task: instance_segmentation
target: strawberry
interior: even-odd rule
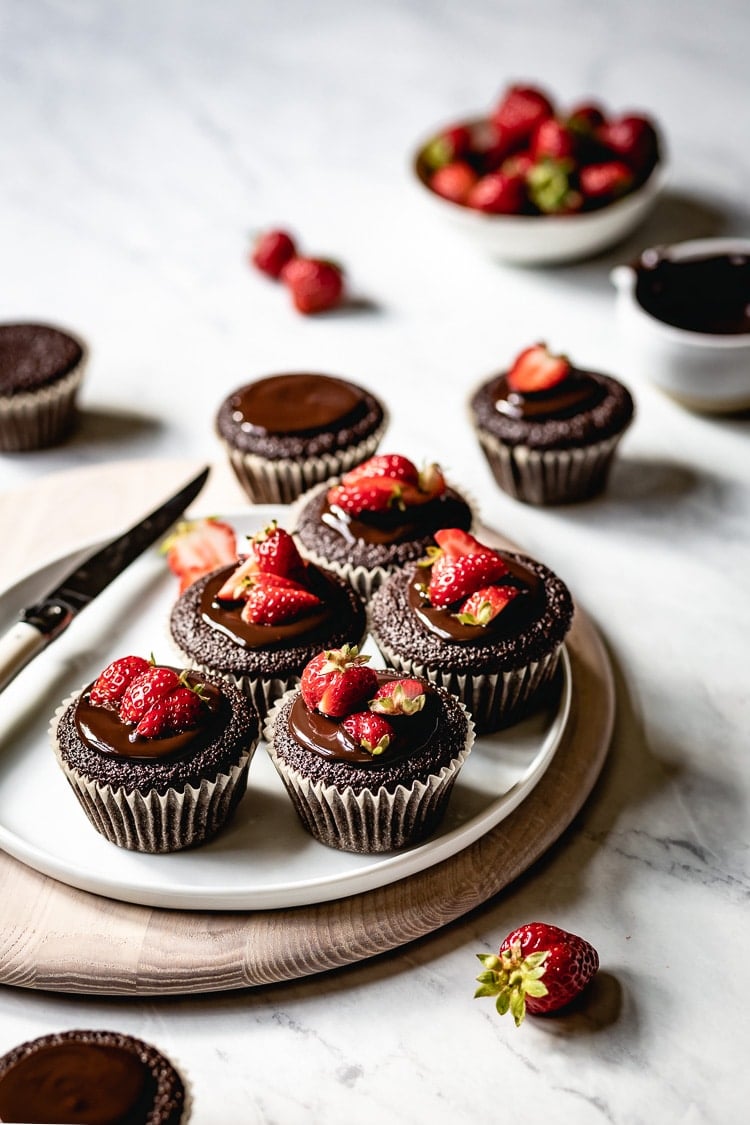
[[[557,160],[550,157],[543,157],[534,164],[528,172],[526,178],[528,193],[532,203],[544,214],[570,214],[580,210],[583,200],[581,194],[574,189],[571,182],[572,162],[568,160]]]
[[[415,485],[419,483],[419,471],[412,461],[399,454],[380,454],[370,458],[343,475],[340,482],[343,486],[348,487],[364,477],[376,477],[381,476]]]
[[[522,211],[526,196],[524,177],[506,175],[502,172],[491,172],[481,177],[470,191],[466,199],[467,206],[486,213],[499,214],[517,214]]]
[[[521,178],[525,179],[528,173],[535,162],[534,158],[529,150],[524,150],[513,154],[505,159],[500,166],[500,171],[505,175],[514,178]]]
[[[107,706],[119,702],[130,684],[136,677],[147,670],[150,666],[149,661],[139,656],[130,656],[119,658],[109,664],[100,674],[90,691],[90,701],[97,706]]]
[[[119,715],[122,721],[128,723],[138,722],[155,701],[165,696],[181,684],[179,676],[172,668],[151,665],[147,669],[132,680],[121,699],[119,710]]]
[[[518,85],[513,85],[508,88],[491,116],[492,121],[507,144],[515,148],[521,147],[527,141],[538,124],[543,120],[554,115],[554,108],[548,97],[540,90],[534,87]]]
[[[199,723],[204,708],[199,691],[184,685],[178,687],[153,703],[140,720],[135,729],[135,735],[150,739],[169,734],[194,729]]]
[[[424,684],[414,679],[401,679],[387,682],[379,687],[369,704],[370,710],[379,714],[392,715],[412,715],[423,709],[426,700]]]
[[[427,145],[423,152],[423,158],[427,166],[432,169],[440,169],[456,161],[460,161],[472,154],[474,141],[471,128],[466,125],[459,124],[446,128]]]
[[[192,521],[185,521],[178,524],[176,530],[162,543],[161,550],[165,554],[168,566],[181,580],[181,590],[201,576],[221,567],[235,562],[237,557],[236,538],[233,528],[226,523],[214,518],[205,518]]]
[[[569,375],[571,368],[567,357],[552,355],[544,344],[540,343],[525,349],[516,358],[506,377],[509,388],[515,392],[523,394],[534,393],[548,390],[561,383]]]
[[[631,187],[633,183],[633,174],[630,168],[621,161],[614,160],[601,163],[587,165],[581,168],[579,175],[579,183],[584,199],[601,201],[616,198],[626,193]]]
[[[485,970],[476,978],[480,985],[474,996],[497,996],[496,1008],[501,1015],[510,1010],[518,1027],[527,1013],[544,1014],[559,1010],[580,994],[599,969],[599,958],[596,950],[588,941],[551,924],[532,922],[512,931],[503,941],[497,955],[477,954]]]
[[[477,590],[499,581],[509,572],[505,562],[495,553],[488,550],[486,552],[463,556],[445,563],[436,574],[433,568],[428,589],[429,600],[434,607],[443,608],[455,602],[464,600]]]
[[[457,558],[464,555],[479,554],[487,552],[488,548],[467,532],[457,528],[439,529],[434,536],[445,558]]]
[[[508,138],[490,121],[485,119],[475,125],[473,132],[474,144],[474,152],[472,162],[482,173],[497,171],[504,161],[517,146],[511,143]]]
[[[239,601],[245,598],[251,585],[259,571],[257,559],[254,552],[242,560],[229,575],[215,596],[219,601]]]
[[[591,133],[605,122],[605,116],[601,108],[594,103],[580,103],[570,110],[567,116],[567,127],[579,135],[587,135]]]
[[[281,279],[290,290],[295,308],[303,314],[312,314],[332,309],[341,303],[344,291],[343,271],[334,263],[325,260],[300,256],[294,258],[286,264],[281,273]]]
[[[395,732],[389,723],[381,716],[370,711],[362,711],[347,715],[341,724],[342,728],[363,748],[373,756],[378,756],[384,752],[394,738]]]
[[[370,658],[359,653],[357,646],[344,645],[341,649],[323,651],[309,662],[303,671],[301,679],[301,693],[304,701],[311,710],[317,710],[335,717],[340,717],[365,702],[377,689],[377,676],[373,669],[366,666]]]
[[[292,536],[274,522],[251,538],[252,548],[259,570],[264,573],[272,573],[288,577],[301,574],[304,569],[304,564]]]
[[[277,625],[293,621],[322,605],[321,599],[310,591],[288,579],[274,575],[270,576],[271,582],[267,581],[260,574],[248,591],[247,597],[241,613],[242,621],[258,625]]]
[[[435,499],[444,493],[447,487],[444,475],[438,464],[432,463],[420,472],[417,485],[405,485],[401,494],[401,505],[408,507],[420,505]]]
[[[380,476],[358,478],[349,488],[341,484],[329,489],[327,496],[327,501],[330,507],[337,507],[351,516],[356,516],[364,512],[381,512],[395,507],[403,508],[403,487],[399,481]]]
[[[455,161],[438,168],[432,175],[429,181],[430,188],[436,193],[444,198],[456,203],[464,204],[478,180],[478,175],[470,165],[464,161]]]
[[[521,591],[516,587],[504,585],[492,585],[475,590],[462,605],[459,612],[455,615],[460,623],[472,626],[487,626]]]
[[[643,172],[656,158],[658,147],[656,132],[651,122],[643,116],[630,114],[604,123],[595,131],[596,139],[627,165],[635,172]]]
[[[274,279],[278,279],[285,265],[296,256],[296,246],[291,236],[283,230],[271,230],[260,235],[255,242],[251,254],[251,262],[260,270]]]
[[[561,122],[554,118],[548,118],[537,124],[531,139],[530,150],[534,160],[548,157],[561,160],[574,157],[576,143],[574,135]]]

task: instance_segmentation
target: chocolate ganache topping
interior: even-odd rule
[[[309,710],[300,693],[295,700],[289,712],[288,723],[289,730],[294,739],[308,750],[323,758],[369,768],[387,767],[398,761],[417,754],[431,739],[437,727],[439,709],[434,689],[429,683],[424,682],[425,702],[422,709],[411,715],[386,715],[395,733],[395,737],[381,754],[374,756],[361,746],[342,726],[342,721]],[[378,686],[404,678],[397,674],[378,671]]]
[[[428,591],[431,567],[419,566],[408,586],[408,603],[418,622],[425,631],[444,640],[463,645],[479,644],[511,637],[519,633],[542,612],[544,600],[543,583],[539,576],[503,551],[497,553],[507,565],[508,573],[496,584],[514,587],[519,592],[502,610],[485,625],[465,624],[458,620],[459,605],[455,604],[442,608],[433,607],[429,600]]]
[[[384,511],[363,511],[354,517],[335,505],[324,504],[320,518],[333,531],[352,544],[358,541],[385,546],[431,534],[435,529],[444,526],[466,526],[471,520],[470,511],[466,503],[455,490],[448,488],[443,494],[423,503],[400,508],[397,504]]]
[[[281,434],[312,435],[331,427],[346,427],[356,421],[366,410],[365,393],[353,384],[332,377],[309,373],[294,373],[266,377],[242,388],[232,396],[231,403],[234,419],[246,432]]]
[[[684,330],[708,334],[750,334],[750,255],[739,253],[715,255],[686,259],[673,259],[655,250],[644,254],[636,266],[635,298],[644,310],[664,323]]]
[[[511,418],[529,420],[564,419],[594,408],[605,397],[606,389],[587,372],[571,366],[565,378],[549,389],[531,392],[519,392],[510,387],[506,374],[500,374],[490,388],[489,393],[498,412]]]

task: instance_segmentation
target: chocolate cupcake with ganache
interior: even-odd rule
[[[269,754],[293,802],[304,827],[321,843],[342,850],[367,854],[391,851],[413,845],[432,833],[442,821],[454,782],[473,745],[473,724],[461,702],[429,682],[371,669],[356,648],[346,648],[320,653],[305,667],[299,690],[292,690],[274,704],[265,726]]]
[[[248,768],[259,737],[259,720],[249,701],[231,684],[190,671],[153,663],[140,656],[127,656],[111,662],[95,681],[63,702],[53,719],[49,733],[58,763],[93,826],[112,843],[131,850],[154,853],[175,851],[201,844],[214,836],[228,822],[246,788]]]
[[[288,503],[316,484],[346,471],[370,456],[377,447],[387,424],[387,415],[383,404],[367,390],[347,380],[315,373],[290,373],[269,376],[238,388],[224,400],[217,414],[216,427],[237,478],[253,503]]]
[[[489,547],[456,528],[436,533],[436,544],[423,560],[389,579],[374,595],[369,606],[370,632],[386,663],[403,675],[426,677],[456,695],[471,712],[478,732],[486,733],[507,726],[525,715],[554,677],[562,644],[573,620],[573,603],[566,585],[545,566],[525,556]]]
[[[113,1125],[185,1125],[189,1117],[189,1097],[185,1082],[169,1059],[152,1045],[129,1035],[103,1030],[72,1030],[48,1035],[20,1044],[0,1058],[0,1120],[7,1122],[68,1123],[109,1123]]]
[[[52,445],[62,440],[75,419],[76,398],[84,373],[87,353],[84,344],[70,333],[48,325],[31,323],[0,324],[0,452],[26,451]]]
[[[497,484],[517,500],[540,505],[564,504],[590,498],[604,489],[617,445],[634,417],[634,404],[628,388],[609,375],[575,368],[565,357],[553,355],[541,344],[523,350],[510,369],[483,383],[471,397],[470,408],[477,435]]]
[[[346,579],[366,599],[391,574],[423,556],[437,529],[454,526],[468,530],[473,524],[473,512],[469,501],[447,483],[439,465],[431,464],[421,471],[407,458],[399,454],[382,454],[373,457],[340,478],[316,489],[301,498],[295,510],[295,532],[305,555],[315,563]]]
[[[297,683],[305,665],[321,648],[360,643],[366,634],[366,614],[361,599],[345,581],[302,559],[290,534],[273,523],[250,539],[248,554],[233,566],[221,568],[198,579],[179,596],[170,616],[171,637],[184,659],[207,674],[226,677],[251,700],[259,714],[264,716],[272,702]]]

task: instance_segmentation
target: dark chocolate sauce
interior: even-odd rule
[[[379,545],[389,545],[420,537],[448,524],[440,511],[449,505],[453,507],[457,502],[464,503],[453,490],[447,489],[442,495],[421,505],[413,505],[401,510],[396,506],[380,512],[363,512],[354,518],[335,505],[325,505],[320,518],[329,527],[352,544],[358,541]],[[451,512],[450,525],[455,524],[455,514]]]
[[[664,323],[684,330],[713,335],[733,335],[750,333],[750,256],[742,253],[716,255],[678,260],[653,252],[642,256],[636,267],[635,298],[645,311]]]
[[[538,420],[557,418],[564,419],[594,408],[605,397],[605,388],[587,372],[572,367],[567,376],[560,382],[548,390],[522,393],[511,389],[505,374],[499,376],[489,390],[498,412],[515,419]]]
[[[345,381],[317,374],[295,373],[267,377],[247,385],[236,392],[230,400],[234,419],[247,432],[280,434],[311,435],[333,427],[342,428],[355,422],[366,410],[365,394],[361,389]]]

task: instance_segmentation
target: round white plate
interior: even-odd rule
[[[513,811],[538,783],[558,747],[569,713],[572,685],[568,656],[563,652],[556,704],[506,731],[478,739],[455,784],[446,818],[435,836],[410,849],[380,856],[359,856],[330,849],[314,841],[303,828],[261,742],[251,764],[248,789],[230,825],[213,842],[193,850],[158,856],[130,852],[110,844],[92,828],[59,768],[47,741],[48,722],[62,699],[92,679],[113,658],[133,652],[147,656],[153,652],[158,662],[176,662],[167,633],[167,617],[178,586],[155,547],[141,557],[88,607],[58,640],[31,662],[0,695],[0,847],[32,868],[77,888],[144,905],[198,910],[273,909],[330,901],[386,885],[449,858],[478,839]],[[48,591],[88,552],[89,547],[43,566],[0,595],[0,634],[10,627],[20,610]],[[277,517],[282,525],[287,511],[266,505],[227,519],[237,531],[238,541]]]

